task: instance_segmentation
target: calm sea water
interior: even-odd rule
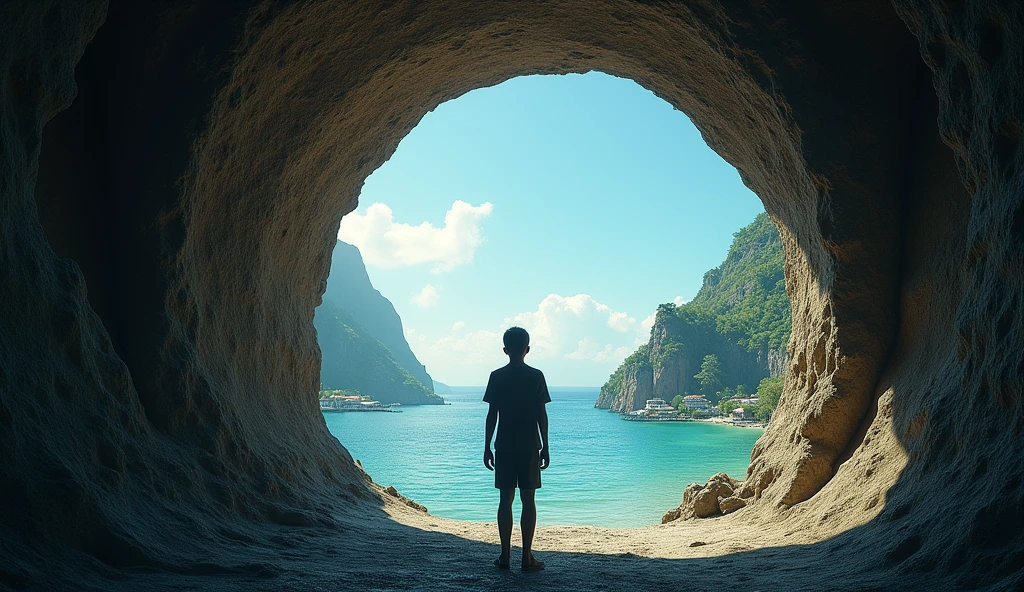
[[[691,422],[628,422],[607,411],[592,408],[599,390],[595,388],[551,388],[552,401],[548,406],[551,458],[551,467],[542,473],[543,488],[537,492],[538,522],[545,525],[570,524],[623,527],[659,523],[662,514],[680,503],[682,491],[689,482],[703,482],[718,470],[740,478],[745,472],[752,446],[763,430]],[[454,394],[444,396],[451,405],[402,407],[402,413],[325,413],[326,425],[380,485],[393,485],[403,494],[425,505],[433,515],[464,520],[493,521],[497,503],[497,491],[493,487],[493,474],[482,465],[484,422],[488,406],[481,402],[483,387],[453,387]]]

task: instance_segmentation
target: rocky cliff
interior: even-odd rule
[[[433,382],[413,353],[404,337],[402,321],[390,301],[372,286],[357,247],[338,240],[332,255],[331,272],[321,306],[316,309],[314,322],[322,355],[320,382],[325,388],[355,390],[387,403],[418,404],[440,404],[444,401],[433,392]]]
[[[357,391],[386,403],[417,404],[443,404],[443,399],[418,380],[396,361],[387,347],[377,340],[344,309],[326,300],[317,311],[314,321],[322,354],[321,382],[325,388]]]
[[[704,355],[716,355],[722,365],[724,386],[744,385],[751,390],[766,376],[780,376],[789,362],[784,348],[790,332],[790,308],[783,275],[783,248],[778,232],[766,214],[761,214],[749,225],[737,232],[726,259],[720,266],[707,272],[701,289],[692,301],[681,306],[665,304],[659,306],[648,343],[624,361],[601,390],[595,407],[627,412],[642,408],[648,398],[657,397],[670,400],[676,395],[701,392],[701,385],[694,377],[700,370]]]
[[[372,286],[358,247],[338,240],[332,254],[331,271],[323,298],[346,310],[372,336],[388,349],[396,362],[425,387],[433,392],[433,381],[413,352],[405,338],[402,321],[391,302]]]

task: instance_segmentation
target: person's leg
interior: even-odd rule
[[[510,561],[511,538],[513,522],[512,507],[516,491],[513,487],[512,489],[500,489],[500,499],[497,516],[498,529],[501,548],[501,553],[499,557],[499,562],[506,567]]]
[[[523,543],[522,564],[524,568],[530,567],[533,568],[542,567],[543,563],[534,558],[532,552],[532,544],[536,527],[537,512],[535,499],[536,489],[524,489],[520,488],[522,506],[521,523]]]

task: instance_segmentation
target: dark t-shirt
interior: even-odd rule
[[[508,365],[491,372],[483,400],[497,407],[498,413],[498,423],[495,450],[538,450],[541,446],[538,422],[543,405],[551,401],[544,376],[542,372],[523,363]]]

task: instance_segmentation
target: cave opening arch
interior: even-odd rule
[[[598,70],[638,82],[689,116],[712,148],[737,169],[779,227],[785,245],[790,296],[793,303],[793,389],[799,380],[813,405],[782,406],[788,423],[776,422],[755,451],[752,485],[757,496],[772,483],[779,502],[791,504],[807,499],[832,477],[835,463],[866,416],[881,367],[892,346],[897,312],[895,253],[899,251],[898,176],[874,175],[888,158],[899,159],[900,143],[877,149],[862,178],[850,173],[825,179],[806,162],[801,149],[813,140],[813,130],[799,130],[791,118],[802,107],[776,93],[781,71],[769,77],[765,65],[717,46],[723,38],[725,23],[706,24],[684,7],[638,13],[625,20],[614,11],[594,11],[580,24],[570,11],[491,13],[468,11],[451,23],[426,11],[400,34],[369,39],[374,27],[351,29],[352,14],[317,13],[315,18],[295,6],[275,15],[234,65],[232,79],[218,94],[195,152],[195,173],[187,177],[184,204],[190,222],[178,257],[181,285],[212,310],[230,309],[232,296],[197,279],[215,274],[253,293],[254,313],[267,315],[273,326],[300,328],[259,342],[246,358],[256,361],[290,348],[287,340],[311,341],[309,321],[315,301],[299,294],[316,294],[325,275],[326,256],[340,217],[352,209],[364,178],[384,162],[424,114],[449,98],[526,73],[565,73]],[[854,97],[881,112],[872,124],[883,128],[899,117],[921,89],[906,82],[903,102],[864,90]],[[268,387],[246,382],[255,372],[230,372],[224,393],[257,392]],[[315,377],[290,367],[282,370],[281,392],[315,382]],[[205,344],[217,352],[248,340],[225,334],[221,324]],[[230,260],[261,236],[259,277],[250,263]],[[873,228],[876,240],[844,241],[843,228]],[[774,441],[785,442],[785,460],[757,458]],[[900,75],[902,62],[874,51],[892,77]],[[905,61],[920,64],[911,38],[904,38]],[[843,210],[843,184],[858,207]],[[648,46],[643,39],[675,39],[671,46]],[[856,297],[836,299],[831,294],[846,290]],[[307,232],[288,232],[299,219]],[[844,90],[855,91],[855,80],[843,80]],[[855,326],[845,330],[844,318],[857,318]],[[367,18],[387,19],[387,11]]]
[[[723,389],[745,385],[753,394],[762,378],[781,373],[789,329],[789,304],[782,280],[782,245],[758,198],[742,185],[736,170],[709,149],[687,117],[632,81],[595,73],[580,75],[518,77],[440,105],[403,138],[394,155],[367,178],[360,191],[360,209],[342,218],[340,241],[334,250],[328,286],[314,320],[322,356],[320,388],[354,390],[385,403],[400,402],[403,415],[324,414],[330,429],[376,482],[395,487],[441,516],[477,520],[489,518],[493,511],[465,501],[491,498],[488,473],[465,471],[477,465],[479,420],[472,413],[484,390],[456,389],[454,408],[408,408],[408,404],[427,403],[416,384],[401,380],[399,367],[429,386],[431,378],[453,385],[483,385],[490,371],[508,362],[501,352],[501,321],[524,325],[535,338],[529,362],[545,371],[552,396],[552,430],[561,461],[544,478],[554,484],[540,500],[542,522],[629,526],[658,523],[666,510],[677,506],[684,487],[720,471],[743,477],[758,430],[730,430],[717,426],[672,424],[677,430],[645,430],[596,410],[596,406],[624,413],[644,408],[646,400],[706,392],[714,403],[717,389],[705,392],[694,378],[705,354],[715,353],[723,359]],[[724,276],[730,287],[742,272],[750,289],[737,309],[783,321],[786,326],[768,337],[765,324],[742,325],[738,332],[758,333],[759,346],[735,343],[704,322],[654,314],[660,302],[693,298],[706,271],[719,266],[742,257]],[[646,382],[613,405],[601,398],[598,388],[642,342],[659,361]],[[357,345],[379,337],[399,364],[376,360]],[[604,477],[584,488],[571,482],[587,474],[570,467],[601,466]],[[707,434],[707,458],[673,438],[698,441],[696,433]],[[595,433],[623,443],[613,464]],[[750,241],[768,248],[771,271],[764,277],[753,260],[766,255]],[[638,438],[655,438],[645,446],[616,439],[633,427]],[[733,233],[748,225],[741,249],[732,254]],[[623,196],[632,196],[629,212],[616,212]],[[634,479],[612,468],[634,466]],[[437,430],[419,430],[428,415]],[[664,360],[658,353],[683,348]],[[418,293],[426,281],[432,295]]]

